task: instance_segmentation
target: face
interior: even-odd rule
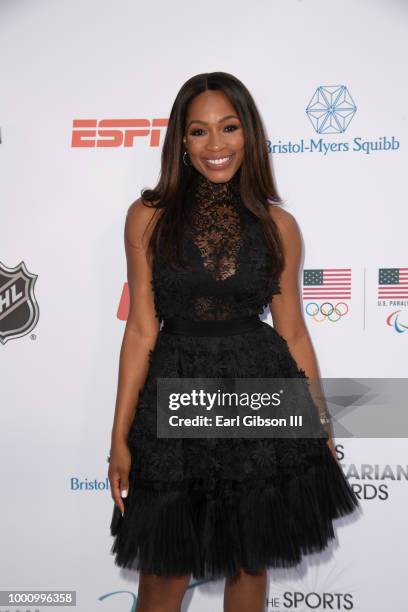
[[[208,90],[197,96],[191,101],[187,112],[185,133],[183,141],[189,157],[193,166],[210,180],[214,182],[225,182],[232,178],[240,166],[244,156],[244,138],[242,126],[234,108],[228,98],[222,91]]]

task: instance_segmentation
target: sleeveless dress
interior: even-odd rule
[[[195,579],[216,579],[233,575],[241,568],[249,572],[275,567],[293,567],[302,561],[302,555],[323,550],[334,537],[333,519],[353,512],[359,505],[357,498],[323,437],[303,439],[266,438],[207,438],[183,439],[158,438],[156,434],[156,377],[294,377],[307,378],[290,353],[286,340],[271,326],[259,318],[280,288],[270,271],[271,258],[259,219],[243,204],[239,194],[238,173],[225,183],[215,183],[196,171],[189,203],[192,218],[183,248],[193,272],[180,272],[159,258],[154,262],[152,283],[157,317],[163,324],[149,358],[149,368],[128,437],[132,460],[124,517],[115,504],[109,530],[114,539],[111,550],[117,566],[167,576],[191,573]]]

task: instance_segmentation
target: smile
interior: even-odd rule
[[[225,168],[231,161],[234,156],[235,155],[231,155],[220,158],[210,159],[205,158],[204,161],[208,166],[215,167]]]

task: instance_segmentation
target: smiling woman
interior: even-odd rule
[[[267,568],[297,566],[305,554],[323,550],[334,536],[332,520],[352,512],[359,504],[341,469],[312,399],[305,396],[303,410],[315,424],[319,437],[305,439],[261,438],[162,438],[157,436],[157,378],[303,378],[316,375],[317,365],[302,319],[298,290],[299,235],[293,216],[276,205],[280,202],[274,185],[262,122],[250,93],[235,76],[219,72],[194,76],[182,86],[172,108],[162,154],[162,170],[159,183],[129,207],[125,227],[130,309],[121,351],[117,400],[113,425],[109,477],[115,505],[110,526],[116,565],[140,570],[138,609],[178,610],[192,574],[195,578],[225,578],[224,611],[263,611]],[[281,333],[258,318],[269,304]]]

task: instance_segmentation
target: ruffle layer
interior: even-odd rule
[[[216,489],[209,492],[203,483],[191,481],[178,483],[136,480],[130,482],[128,497],[124,499],[125,511],[123,518],[115,505],[110,526],[111,535],[115,537],[111,550],[117,566],[160,575],[178,575],[190,573],[197,579],[215,579],[232,575],[241,568],[247,571],[258,571],[262,569],[292,567],[301,562],[302,555],[322,551],[334,537],[333,520],[351,513],[358,505],[357,498],[329,449],[325,447],[322,457],[298,476],[294,476],[288,481],[281,478],[244,481],[220,481]]]

